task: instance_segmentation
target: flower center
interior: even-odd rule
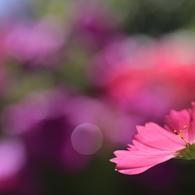
[[[189,160],[195,159],[195,144],[192,144],[192,145],[187,142],[182,134],[182,131],[184,130],[179,130],[179,134],[177,130],[174,130],[174,133],[179,137],[184,140],[184,141],[186,144],[186,148],[183,149],[177,152],[177,155],[176,153],[175,158],[177,158]],[[187,127],[187,125],[185,125],[184,124],[183,129],[186,129]]]
[[[174,132],[177,136],[181,138],[185,141],[186,145],[189,145],[189,142],[188,144],[186,140],[185,140],[183,135],[181,134],[183,130],[179,130],[179,134],[177,131],[178,130],[174,130]],[[186,129],[187,127],[187,125],[185,125],[184,124],[183,129]]]

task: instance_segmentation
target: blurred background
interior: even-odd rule
[[[194,190],[195,165],[193,161],[171,160],[156,166],[141,174],[132,176],[124,175],[114,171],[115,164],[109,162],[114,150],[125,149],[136,132],[135,125],[143,125],[147,122],[154,122],[163,125],[164,116],[168,114],[171,109],[179,110],[191,107],[191,101],[195,101],[195,0],[179,0],[175,1],[161,0],[69,0],[0,0],[0,146],[0,195],[92,195],[109,195],[168,194],[176,195],[183,194],[191,194]]]

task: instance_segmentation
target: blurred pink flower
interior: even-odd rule
[[[104,96],[125,112],[138,115],[147,121],[149,120],[162,124],[163,117],[169,112],[170,108],[179,109],[185,106],[189,106],[189,102],[193,101],[195,97],[194,87],[195,83],[195,48],[192,40],[189,38],[191,42],[187,41],[184,34],[180,39],[176,39],[176,35],[172,36],[162,37],[160,40],[156,41],[146,38],[146,44],[140,44],[139,39],[142,41],[142,37],[132,38],[121,38],[109,44],[96,56],[92,60],[87,71],[92,87],[101,92],[101,96]]]
[[[134,127],[135,123],[140,123],[139,117],[133,116],[129,117],[124,113],[120,111],[112,104],[104,99],[94,98],[79,94],[72,94],[64,89],[49,90],[51,91],[30,93],[26,98],[19,102],[6,108],[4,112],[4,131],[8,134],[17,135],[15,134],[22,135],[32,134],[36,131],[35,136],[42,132],[43,141],[39,143],[44,145],[46,141],[44,134],[48,134],[48,140],[50,136],[49,133],[50,131],[54,133],[52,137],[50,141],[54,142],[54,134],[57,136],[58,132],[61,138],[64,136],[63,142],[70,151],[69,144],[71,144],[70,136],[74,129],[82,124],[89,123],[97,126],[103,134],[104,138],[104,145],[111,147],[121,145],[126,145],[135,132]],[[48,124],[50,127],[52,123],[55,130],[48,131],[49,127],[45,130],[44,130]],[[39,154],[41,151],[37,144],[33,147]],[[51,156],[52,153],[46,149],[43,156],[47,153]],[[133,131],[129,131],[129,127],[132,127]],[[59,143],[59,139],[55,145],[55,148]],[[35,143],[34,139],[31,143]],[[57,153],[55,149],[55,156]]]
[[[102,99],[97,99],[78,94],[75,94],[64,88],[59,88],[51,90],[31,93],[26,98],[15,104],[11,105],[4,110],[3,114],[4,132],[9,135],[13,135],[21,137],[27,150],[28,158],[30,162],[38,162],[45,167],[45,163],[50,167],[56,167],[69,172],[82,170],[84,168],[90,163],[93,156],[104,153],[113,148],[125,146],[134,134],[135,130],[134,126],[135,121],[139,124],[139,118],[132,116],[131,118],[119,111],[109,103]],[[130,132],[128,127],[132,127]]]
[[[73,10],[74,10],[73,15],[73,27],[71,33],[71,39],[75,40],[77,44],[81,44],[82,48],[86,48],[90,51],[98,50],[105,46],[109,41],[110,43],[110,39],[117,34],[118,34],[117,19],[114,14],[110,13],[110,9],[109,11],[104,4],[97,1],[81,1],[81,3],[77,2]]]
[[[7,55],[17,60],[22,64],[30,66],[34,68],[38,66],[48,67],[54,64],[58,58],[57,53],[62,45],[63,43],[63,38],[53,26],[48,24],[50,22],[46,21],[39,21],[39,23],[31,22],[31,21],[20,23],[14,23],[7,28],[7,34],[4,40],[4,45]]]
[[[195,115],[195,103],[192,103],[192,109],[186,109],[178,112],[173,110],[171,111],[170,115],[166,116],[165,121],[165,128],[163,128],[154,123],[148,123],[144,126],[137,126],[138,135],[136,134],[133,139],[133,145],[129,145],[128,151],[121,150],[115,151],[116,158],[111,159],[110,161],[116,163],[116,170],[124,174],[132,175],[141,173],[154,166],[158,164],[168,160],[172,158],[180,158],[190,160],[195,158],[195,131],[194,127],[195,123],[194,119]]]
[[[0,193],[4,193],[11,190],[17,186],[20,178],[19,179],[19,174],[23,167],[24,167],[26,160],[26,153],[24,145],[21,140],[15,139],[5,138],[0,140],[0,187]]]
[[[106,88],[111,76],[112,76],[112,72],[116,77],[117,71],[119,76],[120,74],[120,68],[122,72],[123,68],[125,68],[127,64],[126,64],[122,62],[126,62],[127,59],[132,59],[136,52],[141,50],[140,49],[140,48],[134,39],[121,34],[111,39],[109,43],[107,43],[101,51],[91,59],[89,66],[87,70],[87,74],[90,80],[92,85],[98,88]]]
[[[90,156],[84,156],[75,151],[72,146],[70,138],[72,132],[75,127],[70,121],[67,117],[66,108],[70,100],[71,96],[66,90],[60,89],[48,91],[42,92],[36,92],[32,93],[24,100],[16,104],[11,106],[5,110],[4,115],[5,133],[20,136],[24,142],[30,161],[34,162],[38,162],[43,165],[47,164],[47,166],[64,168],[69,171],[79,170],[86,166],[89,162]],[[80,163],[76,163],[78,160]]]

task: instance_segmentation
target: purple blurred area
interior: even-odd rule
[[[182,194],[193,191],[193,164],[173,161],[159,165],[138,176],[125,176],[114,172],[114,165],[108,161],[113,155],[114,149],[125,149],[136,132],[135,125],[143,125],[147,122],[155,122],[162,126],[164,118],[172,109],[178,110],[190,107],[191,102],[195,100],[195,39],[193,18],[190,7],[195,8],[194,4],[187,5],[183,0],[169,5],[167,0],[157,2],[149,0],[143,1],[108,0],[104,1],[79,1],[9,0],[0,2],[0,117],[0,195],[15,195],[92,194],[96,195],[103,194],[123,195],[130,194]],[[167,23],[166,28],[160,28],[150,15],[155,14],[157,20],[161,21],[164,26],[166,22],[162,18],[167,14],[173,13],[173,23]],[[177,20],[178,12],[182,18],[180,25]],[[187,9],[184,14],[181,4]],[[189,23],[184,23],[189,16]],[[183,177],[190,180],[183,181]],[[145,5],[151,5],[150,9]]]

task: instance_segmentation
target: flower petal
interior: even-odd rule
[[[188,140],[190,144],[193,144],[195,141],[195,102],[192,102],[191,116],[190,121],[190,123],[191,121],[190,126],[188,130],[188,136],[189,136]]]
[[[128,144],[128,148],[126,148],[130,151],[138,151],[138,150],[134,145]]]
[[[187,142],[190,142],[190,139],[191,135],[189,135],[190,121],[191,119],[190,114],[190,110],[185,109],[180,111],[171,110],[170,115],[167,115],[165,118],[165,126],[164,124],[165,129],[170,130],[168,131],[174,132],[176,129],[179,134],[181,129],[182,131],[181,133]],[[185,124],[188,127],[184,128]]]
[[[122,173],[131,175],[133,174],[137,174],[141,173],[150,168],[158,164],[166,161],[172,158],[174,153],[172,152],[164,152],[164,151],[149,153],[145,153],[141,151],[131,151],[117,150],[119,151],[115,151],[114,153],[117,157],[110,160],[112,162],[116,163],[116,170]]]
[[[165,130],[165,129],[154,123],[148,123],[144,126],[137,126],[137,128],[138,134],[135,135],[133,139],[133,143],[137,149],[138,149],[145,152],[154,152],[159,150],[162,151],[176,151],[185,148],[186,145],[184,141],[179,137],[175,135],[175,134]]]

